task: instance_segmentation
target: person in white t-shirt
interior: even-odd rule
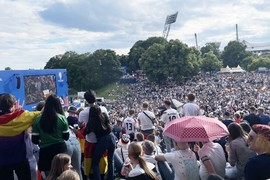
[[[92,158],[92,156],[94,148],[93,148],[97,142],[97,140],[96,136],[94,132],[90,132],[85,135],[85,147],[84,152],[85,156],[84,165],[84,171],[86,175],[90,175],[91,171],[91,166],[90,161],[86,158]],[[91,107],[93,107],[95,105],[96,101],[96,95],[94,91],[93,90],[89,90],[85,92],[84,97],[87,102],[88,102],[89,106],[87,107],[79,113],[78,123],[80,127],[85,127],[89,119],[89,114]],[[108,115],[107,109],[105,112],[106,107],[102,108],[101,107],[101,112],[104,113],[105,113]],[[105,173],[105,169],[100,168],[101,175]]]
[[[154,156],[157,161],[166,161],[172,165],[175,171],[174,174],[175,172],[174,180],[199,180],[199,169],[195,153],[190,149],[188,143],[186,142],[174,142],[174,145],[175,151],[161,155]]]
[[[183,107],[183,112],[184,116],[201,116],[202,114],[201,115],[202,111],[201,113],[200,108],[195,102],[195,95],[193,94],[188,94],[188,103],[186,103]]]
[[[125,134],[129,134],[132,133],[136,134],[136,132],[138,128],[138,124],[136,120],[134,118],[135,111],[132,109],[130,110],[129,111],[129,116],[126,118],[124,120],[122,124],[123,131]]]
[[[168,123],[174,120],[179,118],[179,114],[178,113],[175,109],[171,108],[171,101],[167,100],[165,100],[164,103],[166,109],[163,113],[161,117],[161,121],[164,125],[166,127]],[[168,137],[164,135],[164,140],[166,147],[167,152],[171,152],[171,140],[172,142],[171,138]]]
[[[201,180],[206,180],[210,174],[216,174],[224,178],[225,176],[225,172],[226,162],[224,150],[220,144],[211,142],[206,142],[208,143],[203,143],[203,145],[201,149],[196,143],[194,146],[194,151],[198,153],[201,163],[199,172]]]
[[[144,138],[146,139],[148,135],[153,134],[155,126],[154,127],[154,123],[157,123],[155,119],[155,116],[153,112],[149,111],[149,103],[147,102],[143,102],[143,111],[138,114],[138,120],[140,127],[141,132],[144,134]]]

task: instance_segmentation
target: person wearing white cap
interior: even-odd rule
[[[128,151],[128,147],[130,143],[130,136],[127,134],[123,134],[117,145],[117,149],[115,151],[116,154],[121,158],[124,163],[127,162],[129,162]]]

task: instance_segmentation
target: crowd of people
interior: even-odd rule
[[[53,94],[48,96],[45,101],[38,105],[35,112],[30,112],[20,109],[15,109],[15,98],[10,94],[1,94],[0,102],[0,178],[9,180],[46,179],[50,180],[61,179],[91,179],[95,180],[104,179],[133,179],[150,180],[165,179],[186,180],[229,179],[244,179],[249,180],[270,178],[270,129],[269,122],[270,106],[269,101],[270,91],[269,74],[251,73],[244,73],[240,74],[199,75],[180,84],[169,81],[162,85],[149,82],[145,77],[137,79],[137,83],[127,85],[127,90],[114,101],[110,102],[109,112],[104,105],[97,102],[95,92],[91,90],[85,91],[86,107],[78,109],[71,106],[64,112],[59,98]],[[169,123],[184,116],[205,116],[218,119],[226,125],[229,135],[215,141],[201,142],[186,142],[178,141],[163,134],[163,129],[167,127]],[[171,99],[175,99],[183,105],[176,104]],[[116,89],[110,93],[120,92]]]

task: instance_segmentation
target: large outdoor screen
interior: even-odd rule
[[[52,93],[52,94],[56,94],[56,88],[55,75],[33,75],[29,76],[24,76],[24,80],[25,96],[25,101],[26,105],[31,104],[39,103],[39,102],[44,100],[46,96]]]

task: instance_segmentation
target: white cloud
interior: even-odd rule
[[[223,0],[219,1],[210,0],[206,1],[194,0],[187,1],[167,0],[160,1],[156,0],[140,0],[132,1],[120,0],[116,1],[106,0],[100,1],[78,0],[50,0],[38,1],[34,0],[22,1],[9,1],[5,0],[0,2],[0,37],[1,41],[0,48],[0,69],[7,67],[14,69],[26,69],[31,68],[38,69],[42,69],[50,58],[58,54],[62,54],[67,51],[74,51],[79,53],[92,52],[98,49],[112,49],[121,54],[127,54],[134,43],[139,40],[144,40],[149,37],[162,35],[163,28],[165,19],[168,14],[179,12],[177,22],[172,24],[169,39],[179,39],[190,46],[195,46],[195,40],[194,33],[197,33],[199,46],[203,47],[206,42],[218,41],[222,43],[223,48],[230,41],[236,39],[235,24],[238,24],[239,32],[239,39],[251,42],[270,42],[269,32],[270,30],[270,16],[269,12],[270,6],[270,2],[263,0],[243,0],[227,1]]]

